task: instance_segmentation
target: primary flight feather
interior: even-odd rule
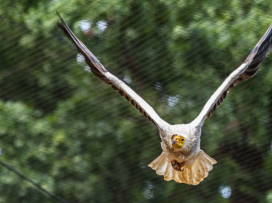
[[[86,62],[90,67],[92,72],[100,79],[109,85],[123,97],[129,101],[138,110],[158,128],[162,142],[161,141],[162,154],[148,165],[155,170],[158,175],[163,175],[165,180],[169,181],[173,179],[177,182],[195,185],[199,184],[204,178],[208,176],[208,172],[212,169],[216,161],[200,149],[200,145],[201,127],[203,126],[205,119],[209,117],[222,102],[233,87],[243,81],[253,77],[256,73],[260,64],[269,52],[272,44],[272,24],[251,52],[242,65],[232,72],[210,98],[206,103],[199,115],[189,124],[181,124],[173,125],[169,124],[159,117],[152,107],[122,81],[109,72],[78,38],[73,33],[59,14],[62,23],[58,25],[72,41],[84,57]]]

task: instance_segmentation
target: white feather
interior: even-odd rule
[[[179,183],[186,183],[192,185],[197,185],[206,177],[207,177],[209,171],[214,167],[211,166],[217,162],[203,151],[201,149],[198,155],[193,159],[195,160],[190,160],[188,166],[187,164],[183,167],[183,171],[177,171],[173,169],[171,165],[171,161],[169,160],[164,152],[152,162],[148,165],[150,167],[155,170],[158,175],[163,175],[165,180],[168,181],[172,180],[172,179]]]

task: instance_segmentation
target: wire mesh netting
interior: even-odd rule
[[[272,202],[272,58],[271,54],[266,57],[255,77],[236,86],[208,121],[207,119],[202,129],[201,148],[218,162],[203,182],[195,186],[166,181],[147,165],[161,154],[160,138],[157,128],[125,100],[91,73],[90,69],[74,46],[57,26],[59,19],[55,12],[58,10],[76,35],[97,57],[105,67],[118,77],[123,80],[151,105],[160,116],[170,124],[189,123],[197,116],[210,96],[228,75],[242,63],[269,26],[272,20],[271,10],[272,4],[268,1],[207,1],[159,0],[153,1],[91,0],[11,1],[1,1],[0,8],[0,139],[0,146],[2,150],[0,161],[0,202],[183,202]]]

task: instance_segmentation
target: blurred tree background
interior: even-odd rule
[[[218,161],[206,179],[197,186],[167,182],[147,165],[161,153],[160,140],[157,128],[144,117],[124,99],[93,75],[73,45],[56,26],[59,21],[55,11],[58,10],[74,32],[110,71],[125,81],[151,105],[161,117],[171,124],[186,123],[191,122],[198,114],[210,96],[228,75],[242,63],[269,26],[272,20],[272,2],[264,0],[252,1],[223,0],[197,1],[173,0],[69,0],[29,1],[2,0],[0,6],[0,146],[2,150],[0,170],[0,202],[7,203],[58,202],[4,166],[5,163],[40,185],[44,189],[69,202],[157,202],[191,202],[229,203],[246,202],[272,202],[272,53],[266,58],[256,76],[234,88],[224,102],[204,125],[201,144],[202,149]]]

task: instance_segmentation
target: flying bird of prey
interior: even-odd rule
[[[269,52],[272,44],[272,23],[271,25],[243,63],[235,70],[231,73],[209,99],[200,113],[190,124],[180,124],[172,125],[161,119],[151,106],[122,81],[108,71],[88,49],[73,33],[59,14],[58,14],[62,22],[59,26],[63,29],[64,33],[69,37],[84,57],[86,63],[90,66],[92,73],[96,75],[99,79],[109,85],[123,97],[127,100],[139,111],[158,128],[161,140],[162,153],[154,160],[148,166],[155,170],[158,175],[163,175],[165,180],[169,181],[173,179],[179,183],[185,183],[195,185],[199,184],[204,178],[208,176],[208,172],[211,171],[216,161],[200,149],[200,143],[201,129],[204,123],[205,119],[210,117],[215,110],[222,102],[233,87],[243,81],[253,77],[256,73],[260,64]]]

